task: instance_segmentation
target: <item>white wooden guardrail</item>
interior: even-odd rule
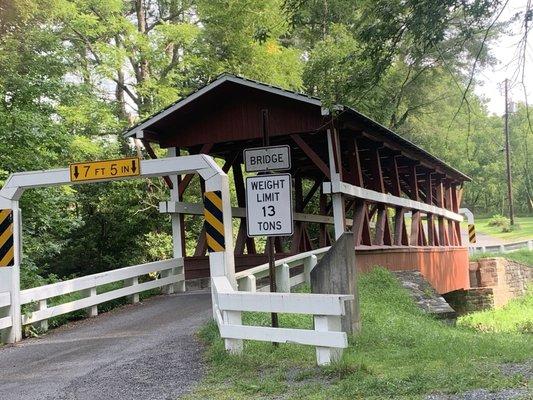
[[[292,256],[276,261],[276,280],[278,293],[268,293],[269,285],[257,287],[257,280],[268,276],[268,263],[234,274],[240,290],[235,291],[226,277],[212,277],[213,290],[216,300],[214,305],[215,315],[221,337],[227,340],[242,339],[284,343],[295,343],[316,346],[317,365],[326,365],[339,359],[342,354],[342,349],[348,346],[346,333],[341,331],[341,316],[345,314],[345,302],[353,300],[353,296],[344,294],[317,294],[289,293],[291,288],[304,282],[310,282],[310,274],[317,262],[331,247],[325,247]],[[241,315],[243,311],[308,314],[314,316],[314,330],[257,326],[246,326],[241,324]],[[290,270],[303,265],[303,271],[291,277]],[[225,346],[231,350],[231,346]]]
[[[28,314],[22,316],[22,325],[43,321],[41,327],[46,328],[47,319],[81,309],[88,309],[90,317],[97,315],[97,305],[108,301],[127,296],[131,296],[131,301],[134,303],[139,301],[138,293],[148,290],[175,284],[185,279],[183,273],[176,273],[177,269],[183,266],[183,258],[174,258],[166,260],[159,261],[113,270],[38,287],[20,291],[20,301],[21,305],[37,302],[38,309]],[[54,297],[81,291],[86,297],[69,302],[49,307],[46,300]],[[103,285],[123,281],[124,287],[97,294],[97,288]],[[138,277],[156,272],[161,272],[161,278],[140,283]],[[0,293],[0,308],[2,307],[4,296]],[[0,319],[0,329],[4,328],[2,319]]]
[[[479,252],[484,253],[492,253],[490,252],[502,253],[514,251],[521,249],[526,249],[533,250],[533,240],[527,240],[518,242],[499,244],[501,245],[495,245],[477,246],[473,245],[469,246],[469,251],[471,254]]]
[[[320,259],[331,247],[323,247],[275,261],[276,271],[276,282],[278,292],[290,292],[291,288],[304,282],[310,283],[310,273]],[[269,267],[267,263],[234,274],[240,290],[253,292],[257,291],[261,292],[270,290],[269,285],[257,287],[257,281],[261,278],[269,276]],[[290,270],[299,266],[303,266],[303,272],[294,276],[290,277]]]
[[[227,278],[223,277],[212,277],[212,289],[215,295],[216,301],[214,305],[215,318],[222,338],[227,340],[238,339],[243,339],[283,343],[293,343],[316,346],[317,365],[327,365],[340,359],[342,349],[348,347],[347,334],[341,331],[341,317],[345,312],[344,302],[353,300],[353,295],[329,294],[254,293],[249,292],[235,291]],[[307,314],[314,315],[314,330],[241,325],[241,311],[245,311]]]

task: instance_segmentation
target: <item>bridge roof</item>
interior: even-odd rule
[[[199,150],[199,146],[206,143],[216,144],[211,154],[221,155],[229,149],[235,149],[236,144],[252,147],[261,145],[262,129],[260,117],[260,110],[265,108],[269,110],[269,130],[273,144],[283,143],[284,137],[296,134],[311,134],[309,145],[313,146],[312,136],[325,130],[332,120],[323,107],[322,101],[318,98],[230,74],[223,74],[210,83],[138,123],[124,132],[124,137],[137,137],[148,141],[157,142],[162,147],[178,147]],[[469,181],[469,177],[400,135],[354,109],[346,106],[336,106],[337,113],[334,120],[342,135],[363,134],[365,140],[379,143],[409,159],[416,161],[425,167],[458,182]],[[317,149],[318,153],[325,150]]]

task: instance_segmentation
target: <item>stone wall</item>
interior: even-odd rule
[[[494,308],[503,307],[512,299],[526,294],[528,285],[532,285],[533,275],[533,268],[527,266],[513,261],[497,257],[499,258],[489,258],[471,262],[469,263],[470,289],[454,291],[443,295],[447,302],[460,314],[475,311],[479,311]]]
[[[519,263],[498,257],[492,258],[482,259],[478,261],[470,262],[469,268],[471,288],[490,288],[493,290],[494,302],[494,307],[501,307],[508,303],[509,300],[523,295],[527,292],[528,285],[530,285],[533,278],[533,268],[527,266]]]

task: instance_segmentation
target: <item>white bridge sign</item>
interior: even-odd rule
[[[271,146],[245,149],[244,152],[245,172],[256,172],[278,170],[286,170],[291,169],[290,148],[288,145],[283,145],[279,146]]]
[[[252,237],[257,236],[289,236],[293,234],[292,195],[292,180],[290,174],[271,174],[246,178],[246,196],[247,226],[248,236]]]

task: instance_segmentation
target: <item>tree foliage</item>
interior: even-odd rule
[[[0,182],[13,172],[62,166],[73,161],[119,157],[145,151],[121,139],[121,130],[214,79],[219,73],[228,72],[322,97],[326,104],[340,103],[352,106],[394,129],[474,178],[466,189],[465,205],[486,213],[505,211],[505,191],[502,120],[488,113],[483,100],[472,94],[471,66],[490,62],[490,41],[502,27],[495,20],[502,3],[486,0],[406,0],[4,0],[0,6]],[[52,273],[62,276],[90,273],[153,259],[169,252],[168,219],[157,212],[157,202],[165,197],[165,187],[161,180],[123,182],[29,191],[23,196],[25,260],[24,286]],[[532,202],[531,151],[531,129],[524,105],[510,118],[516,203],[521,212],[531,212]],[[186,219],[187,228],[198,228],[198,220]],[[193,198],[199,191],[198,182],[194,182]],[[188,236],[189,248],[197,239]]]

